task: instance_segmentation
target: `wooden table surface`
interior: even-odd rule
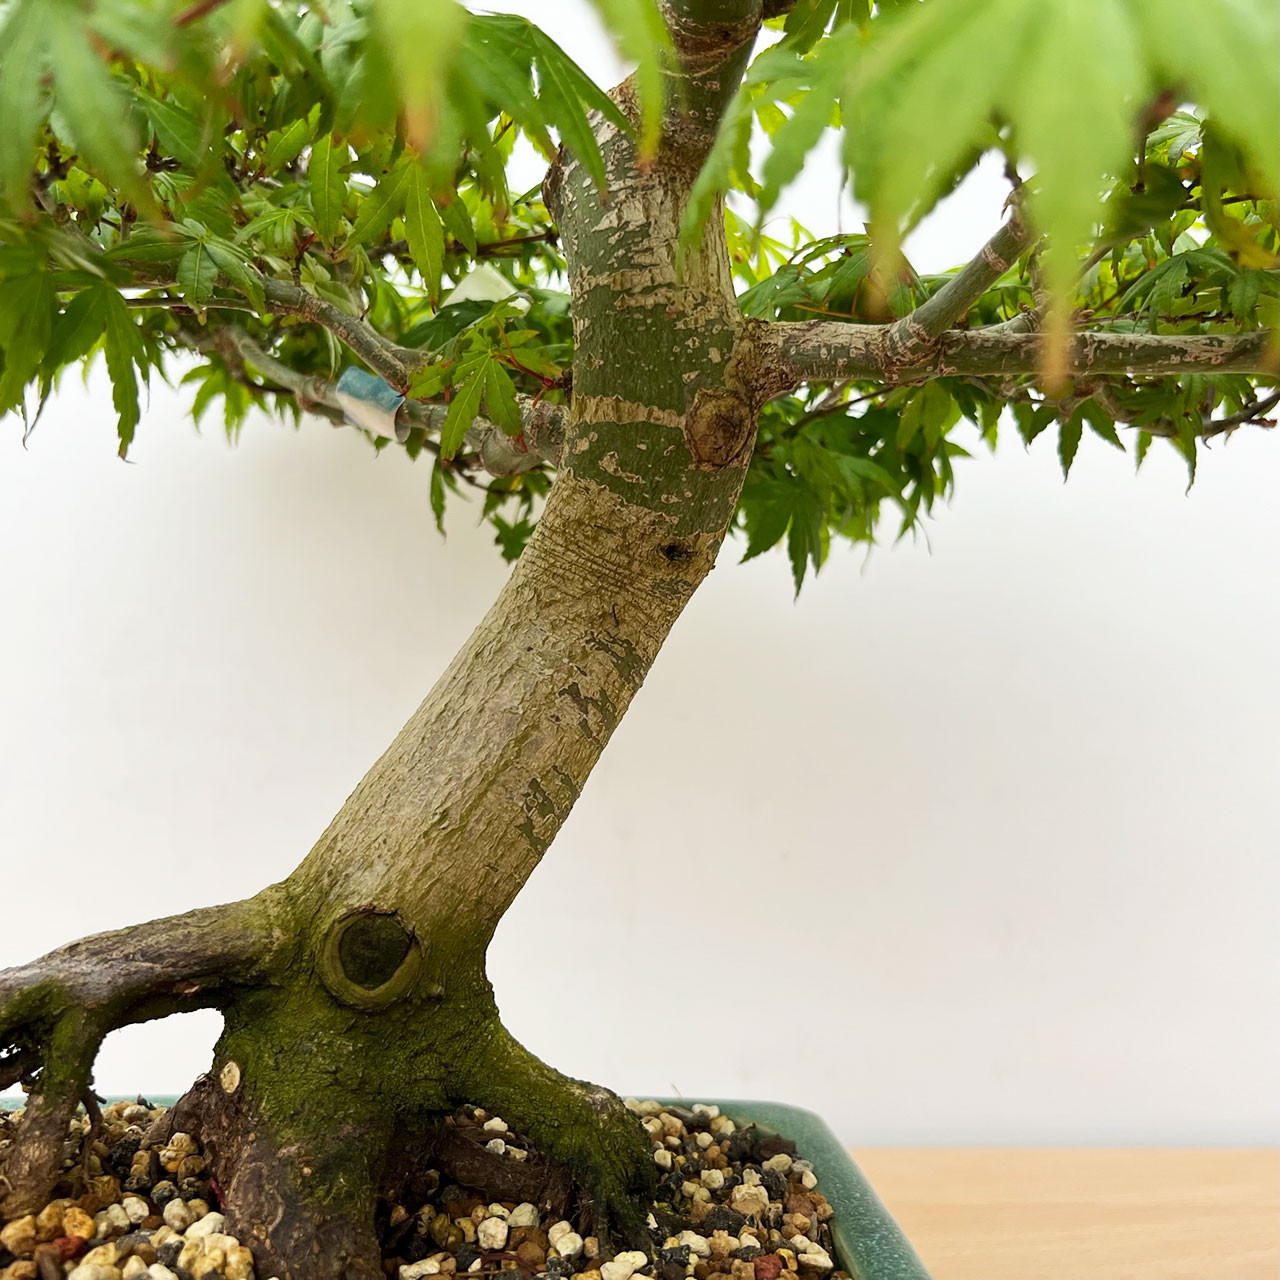
[[[1274,1150],[1068,1149],[862,1149],[852,1151],[855,1159],[904,1230],[936,1280],[1276,1280],[1280,1274],[1280,1153]]]

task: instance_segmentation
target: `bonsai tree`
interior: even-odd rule
[[[502,1112],[575,1182],[603,1231],[642,1232],[654,1164],[641,1127],[609,1090],[567,1078],[535,1059],[503,1029],[485,973],[485,950],[500,917],[553,840],[671,628],[732,532],[752,557],[784,542],[798,589],[835,537],[870,541],[887,518],[908,531],[950,490],[965,438],[1054,433],[1065,472],[1087,430],[1141,457],[1159,439],[1195,468],[1203,440],[1266,420],[1277,401],[1277,19],[1264,0],[597,0],[635,74],[606,94],[529,21],[471,13],[452,0],[154,0],[6,0],[0,7],[0,406],[31,428],[65,368],[104,356],[122,457],[139,427],[139,380],[181,372],[198,416],[217,399],[233,432],[252,409],[325,415],[430,464],[430,504],[441,521],[451,494],[476,488],[513,570],[492,610],[291,876],[250,899],[89,938],[0,975],[0,1087],[27,1085],[27,1111],[0,1163],[0,1206],[7,1217],[40,1207],[58,1177],[69,1119],[87,1096],[97,1046],[112,1028],[193,1008],[217,1007],[226,1021],[212,1067],[177,1107],[209,1151],[231,1225],[278,1277],[378,1276],[372,1205],[460,1101]],[[905,232],[992,150],[1007,162],[1008,217],[970,262],[937,277],[917,274],[900,249]],[[838,126],[865,230],[819,239],[762,221],[827,128]],[[505,178],[518,139],[547,157],[542,187],[516,193]]]

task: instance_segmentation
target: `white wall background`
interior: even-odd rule
[[[1139,477],[1113,450],[1088,439],[1065,487],[1048,440],[1029,454],[1011,442],[962,466],[958,497],[922,541],[862,554],[840,549],[795,606],[781,553],[738,567],[733,544],[682,620],[567,826],[497,934],[490,966],[511,1029],[556,1066],[627,1091],[774,1097],[813,1106],[855,1143],[1274,1143],[1280,1139],[1280,831],[1276,574],[1278,442],[1258,435],[1215,445],[1190,496],[1172,451],[1156,449]],[[109,404],[97,375],[85,390],[70,376],[24,452],[15,420],[0,429],[0,967],[84,933],[253,892],[291,869],[481,616],[506,573],[485,532],[456,507],[443,545],[426,510],[427,470],[314,420],[300,431],[254,420],[236,449],[184,419],[185,398],[157,387],[128,466],[115,460]],[[176,1092],[207,1065],[218,1018],[200,1014],[113,1034],[98,1061],[100,1090]],[[925,270],[965,258],[997,223],[1002,190],[983,176],[910,246]],[[545,4],[523,4],[606,80],[613,70],[595,28]],[[836,203],[834,165],[818,162],[791,197],[819,233]]]

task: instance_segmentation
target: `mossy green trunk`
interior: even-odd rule
[[[255,1248],[260,1274],[294,1280],[379,1276],[372,1208],[380,1186],[442,1113],[467,1100],[496,1110],[589,1191],[600,1228],[635,1234],[654,1169],[642,1130],[609,1091],[563,1077],[516,1044],[502,1027],[485,973],[485,951],[501,916],[553,840],[679,615],[715,561],[745,477],[758,408],[750,388],[759,383],[754,329],[739,320],[719,215],[688,262],[677,264],[678,228],[692,182],[759,25],[759,0],[718,0],[705,23],[690,0],[668,13],[680,58],[661,153],[641,164],[632,137],[606,124],[597,128],[608,176],[600,190],[583,168],[563,155],[545,185],[568,260],[575,332],[572,410],[558,474],[535,534],[489,613],[381,759],[372,767],[296,872],[242,910],[275,939],[268,971],[214,986],[226,1022],[212,1070],[180,1104],[173,1121],[203,1135],[233,1229]]]

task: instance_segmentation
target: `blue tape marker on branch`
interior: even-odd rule
[[[381,437],[403,441],[408,433],[408,425],[397,421],[397,411],[405,400],[404,396],[383,379],[356,367],[350,367],[343,372],[335,388],[336,397],[348,419],[353,425]]]

